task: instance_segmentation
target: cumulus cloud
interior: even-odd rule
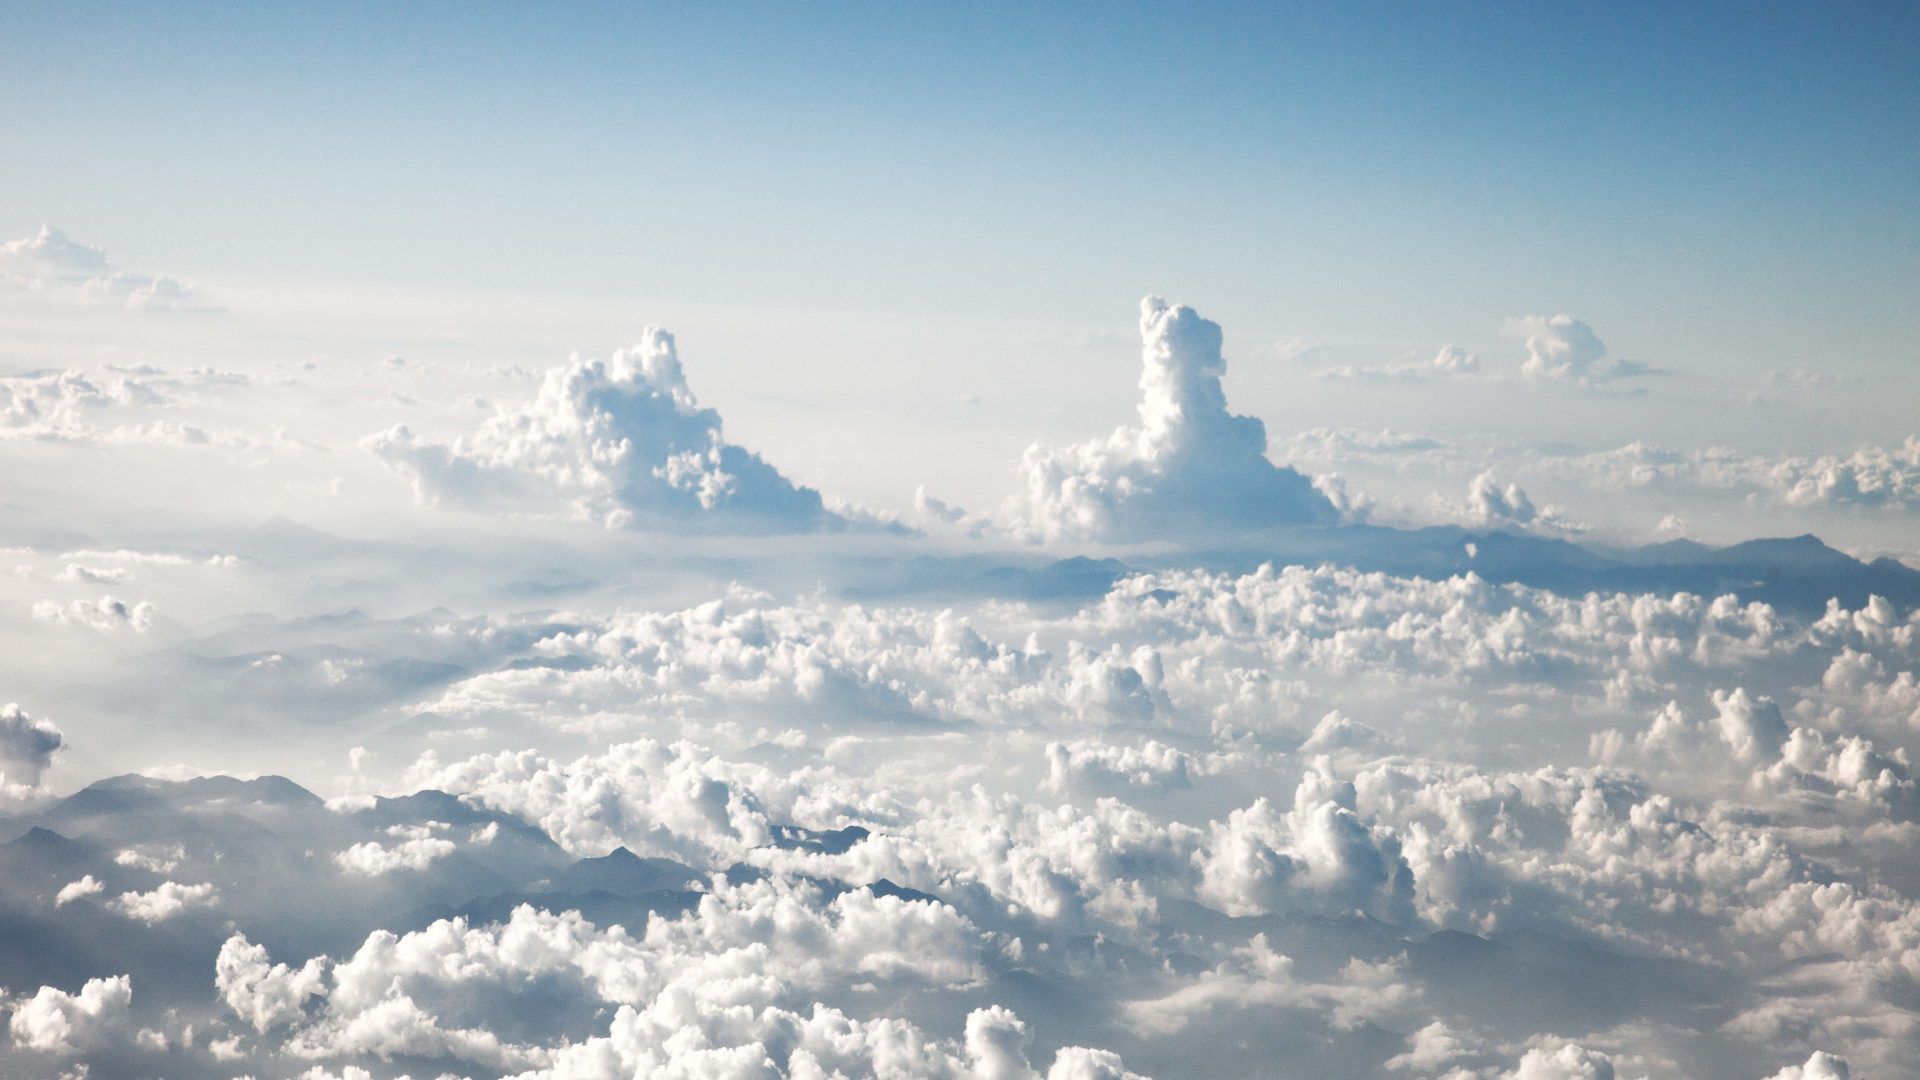
[[[125,892],[108,905],[129,918],[151,925],[167,920],[185,911],[216,906],[221,900],[212,883],[185,885],[167,880],[150,892]]]
[[[1477,475],[1472,482],[1460,513],[1467,523],[1482,528],[1513,526],[1549,535],[1570,535],[1587,531],[1587,526],[1567,520],[1564,510],[1556,506],[1536,508],[1526,493],[1516,483],[1501,487],[1490,469]]]
[[[794,484],[756,454],[724,441],[718,411],[699,406],[684,377],[672,334],[650,326],[637,346],[602,360],[578,361],[548,370],[536,398],[517,407],[502,409],[471,437],[448,444],[421,439],[403,424],[369,437],[361,444],[411,481],[419,499],[471,506],[506,506],[600,522],[609,527],[661,528],[705,532],[791,533],[847,528],[854,520],[828,509],[817,490]]]
[[[42,774],[52,763],[56,754],[68,745],[61,730],[48,720],[31,718],[17,703],[9,703],[0,712],[0,786],[10,789],[17,786],[32,788],[38,786]]]
[[[347,873],[373,877],[399,870],[423,870],[435,860],[452,853],[456,848],[455,842],[434,835],[434,826],[445,829],[444,823],[434,822],[424,826],[392,826],[388,834],[404,839],[390,848],[377,841],[363,842],[337,853],[333,860]]]
[[[89,874],[77,880],[69,883],[61,888],[56,895],[56,907],[61,906],[84,897],[101,893],[105,890],[105,885]]]
[[[75,368],[35,372],[0,378],[0,438],[57,441],[78,441],[97,437],[98,431],[87,421],[90,414],[116,407],[162,404],[163,397],[147,380],[125,377],[99,379]],[[133,437],[123,437],[122,441],[143,441]]]
[[[1920,504],[1920,436],[1909,436],[1899,448],[1863,445],[1847,453],[1810,457],[1753,455],[1722,447],[1693,451],[1675,451],[1638,441],[1616,449],[1573,457],[1543,458],[1536,468],[1548,475],[1570,478],[1611,490],[1742,491],[1767,495],[1788,506],[1882,507],[1905,509]]]
[[[1614,1080],[1615,1070],[1608,1056],[1573,1043],[1566,1043],[1551,1051],[1536,1047],[1525,1054],[1514,1071],[1507,1075],[1507,1080]]]
[[[143,601],[130,605],[107,594],[94,602],[76,600],[64,605],[52,600],[37,602],[32,609],[34,617],[45,621],[68,625],[82,626],[104,631],[126,629],[141,634],[151,629],[156,610],[152,603]]]
[[[76,243],[55,227],[44,225],[37,235],[0,244],[0,290],[21,291],[33,296],[77,303],[110,305],[131,310],[200,307],[196,291],[168,276],[144,274],[119,268],[108,261],[103,249]]]
[[[235,935],[221,949],[219,983],[225,1003],[262,1034],[287,1026],[287,1051],[297,1058],[357,1054],[452,1059],[543,1078],[631,1075],[651,1069],[673,1075],[745,1068],[792,1076],[901,1072],[919,1076],[1038,1078],[1026,1055],[1026,1027],[1011,1011],[995,1006],[971,1013],[960,1044],[931,1037],[907,1022],[884,1018],[863,1022],[821,1004],[797,1011],[780,1005],[789,994],[823,989],[850,977],[967,984],[977,979],[977,939],[964,919],[946,905],[855,890],[822,905],[812,888],[765,882],[736,887],[723,882],[680,919],[654,919],[638,937],[617,926],[602,930],[573,912],[557,915],[521,905],[506,922],[478,928],[455,918],[403,936],[375,931],[348,961],[315,958],[299,969],[270,964],[265,950]],[[487,1008],[509,1004],[538,984],[555,993],[618,1006],[609,1034],[559,1046],[512,1042],[474,1024]],[[1068,1077],[1086,1052],[1064,1052]]]
[[[1257,418],[1229,414],[1219,381],[1225,370],[1220,327],[1185,306],[1171,306],[1156,296],[1142,301],[1140,325],[1144,348],[1139,427],[1121,427],[1106,439],[1063,447],[1032,445],[1020,466],[1027,490],[1017,512],[1023,528],[1038,541],[1086,539],[1135,540],[1191,536],[1198,533],[1238,533],[1271,526],[1336,521],[1338,512],[1304,475],[1268,461],[1265,427]]]
[[[9,1029],[15,1045],[44,1053],[70,1054],[104,1045],[127,1029],[132,985],[128,976],[89,979],[78,994],[70,994],[50,986],[42,986],[34,996],[15,1003]]]
[[[1586,323],[1570,316],[1559,315],[1551,317],[1533,316],[1508,320],[1503,329],[1508,335],[1524,337],[1529,357],[1520,370],[1523,378],[1536,383],[1555,381],[1591,386],[1615,380],[1656,373],[1653,368],[1627,360],[1609,357],[1606,346]]]
[[[1850,1070],[1846,1059],[1821,1051],[1815,1051],[1804,1064],[1786,1066],[1767,1080],[1849,1080]]]
[[[215,961],[216,987],[229,1008],[262,1035],[278,1026],[304,1019],[303,1009],[307,1000],[325,992],[326,957],[314,957],[300,968],[292,969],[285,964],[270,964],[266,947],[249,943],[243,934],[235,934],[225,941]]]

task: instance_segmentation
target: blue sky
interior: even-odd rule
[[[1247,333],[1384,339],[1470,339],[1518,312],[1571,310],[1612,332],[1609,340],[1703,364],[1895,364],[1911,361],[1920,230],[1912,177],[1920,172],[1920,17],[1911,5],[1535,6],[969,6],[960,12],[902,5],[637,6],[329,5],[321,12],[238,5],[18,5],[0,15],[0,162],[8,236],[51,220],[109,247],[120,262],[210,275],[877,312],[1103,321],[1148,289],[1185,297]]]

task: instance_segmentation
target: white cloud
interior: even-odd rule
[[[1551,317],[1533,316],[1508,320],[1503,329],[1508,335],[1524,337],[1529,356],[1521,370],[1522,376],[1532,382],[1564,381],[1584,386],[1596,385],[1622,378],[1653,374],[1653,369],[1631,361],[1608,357],[1606,346],[1587,324],[1566,314]]]
[[[92,877],[91,873],[77,880],[69,883],[61,888],[56,895],[56,907],[63,906],[68,903],[90,895],[99,894],[105,890],[105,885]]]
[[[1846,1059],[1821,1051],[1815,1051],[1803,1065],[1791,1065],[1784,1067],[1769,1080],[1849,1080],[1850,1072]]]
[[[0,379],[0,439],[76,441],[92,438],[97,432],[86,420],[91,412],[118,407],[160,404],[162,398],[142,380],[123,378],[106,381],[97,380],[76,369],[39,371]]]
[[[373,841],[358,843],[334,855],[334,860],[346,873],[369,877],[378,876],[402,869],[418,871],[425,869],[435,860],[451,854],[457,849],[453,841],[433,836],[433,829],[427,826],[394,826],[388,833],[405,838],[390,848]]]
[[[249,943],[243,935],[235,933],[223,944],[215,963],[216,985],[226,1004],[257,1031],[263,1034],[279,1026],[301,1020],[306,1000],[325,993],[326,960],[317,956],[298,969],[291,969],[285,964],[269,965],[266,947]]]
[[[1026,451],[1021,468],[1027,490],[1015,512],[1023,530],[1039,541],[1094,539],[1129,540],[1184,537],[1213,532],[1238,533],[1261,527],[1337,520],[1337,513],[1305,476],[1267,460],[1265,427],[1257,418],[1228,414],[1219,379],[1225,371],[1220,328],[1188,308],[1150,297],[1142,302],[1143,365],[1139,427],[1121,427],[1106,439],[1064,447],[1035,444]]]
[[[1769,495],[1780,504],[1798,507],[1841,506],[1908,508],[1920,504],[1920,436],[1909,436],[1898,449],[1864,444],[1847,453],[1806,457],[1753,455],[1722,447],[1696,451],[1676,451],[1637,441],[1616,449],[1572,457],[1544,457],[1531,467],[1545,475],[1576,480],[1612,491],[1629,491],[1646,488],[1684,492],[1742,491]]]
[[[72,303],[109,305],[133,310],[199,307],[200,299],[194,289],[164,275],[152,275],[120,269],[107,260],[103,249],[76,243],[58,229],[44,225],[37,235],[0,244],[0,290],[19,290],[37,298],[55,299]]]
[[[1763,765],[1776,760],[1790,733],[1777,705],[1763,697],[1756,701],[1742,688],[1736,688],[1730,693],[1714,691],[1713,702],[1718,711],[1716,722],[1720,737],[1731,747],[1735,757],[1744,762],[1758,762]]]
[[[1551,1051],[1539,1047],[1529,1050],[1523,1057],[1514,1072],[1507,1074],[1507,1080],[1614,1080],[1615,1070],[1608,1056],[1573,1043],[1566,1043]]]
[[[1420,1073],[1434,1073],[1471,1053],[1469,1045],[1443,1021],[1437,1020],[1408,1036],[1409,1050],[1389,1058],[1383,1064],[1387,1070],[1408,1070]]]
[[[129,976],[89,979],[78,994],[69,994],[50,986],[42,986],[33,997],[20,1000],[15,1006],[9,1029],[15,1045],[46,1053],[69,1054],[102,1046],[124,1031],[128,1023],[131,983]]]
[[[1438,379],[1476,378],[1480,371],[1479,355],[1448,345],[1439,350],[1432,360],[1424,362],[1382,366],[1353,365],[1324,369],[1317,374],[1321,379],[1369,382],[1421,382]]]
[[[156,607],[150,602],[139,602],[131,606],[107,594],[94,602],[75,600],[64,606],[57,601],[49,600],[37,602],[33,608],[33,617],[46,621],[69,625],[83,626],[102,631],[125,629],[143,633],[151,629]]]
[[[185,885],[172,881],[166,881],[150,892],[125,892],[108,905],[130,918],[151,925],[167,920],[187,910],[217,906],[221,899],[214,885],[210,883]]]
[[[1491,470],[1476,475],[1469,487],[1467,498],[1458,515],[1467,523],[1482,528],[1514,526],[1549,535],[1573,535],[1588,531],[1588,527],[1568,520],[1560,507],[1550,506],[1536,509],[1527,494],[1515,483],[1501,489]]]
[[[0,710],[0,783],[10,788],[17,786],[32,788],[38,786],[42,774],[53,762],[56,755],[67,745],[64,735],[56,725],[44,719],[34,719],[16,703],[10,703]]]
[[[412,481],[418,498],[470,506],[503,506],[600,522],[610,527],[634,527],[711,532],[787,533],[847,528],[850,519],[827,509],[816,490],[795,485],[755,454],[724,441],[718,411],[700,408],[685,380],[671,333],[649,326],[638,346],[615,353],[609,361],[589,360],[549,369],[534,400],[499,412],[473,436],[447,444],[422,440],[402,425],[368,437],[361,444]]]

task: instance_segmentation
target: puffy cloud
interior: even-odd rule
[[[223,1001],[239,1016],[263,1034],[278,1026],[304,1019],[304,1006],[308,999],[325,993],[326,959],[319,957],[309,959],[300,969],[291,969],[285,964],[269,964],[267,949],[263,946],[249,943],[244,935],[235,933],[223,944],[215,963],[215,981]]]
[[[246,383],[217,377],[223,374],[194,371],[175,373],[143,368],[130,373],[109,367],[107,378],[71,368],[38,371],[0,378],[0,440],[63,442],[95,442],[117,446],[148,445],[224,447],[245,450],[292,449],[316,450],[324,447],[290,437],[283,428],[273,427],[271,436],[259,436],[240,429],[213,429],[194,423],[156,419],[105,426],[108,418],[139,418],[142,409],[190,404],[195,400],[184,392],[193,387],[222,389]]]
[[[823,1076],[843,1072],[963,1077],[1037,1077],[1025,1057],[1026,1027],[1005,1008],[978,1009],[966,1022],[965,1049],[930,1039],[910,1024],[883,1018],[863,1024],[817,1003],[809,1015],[778,1004],[791,994],[831,988],[853,978],[970,984],[977,980],[977,934],[946,905],[855,890],[822,905],[816,888],[769,881],[734,887],[716,878],[716,889],[680,919],[654,918],[639,937],[618,926],[602,930],[573,912],[557,915],[521,905],[505,923],[475,928],[456,918],[405,935],[375,931],[351,959],[330,965],[320,957],[298,970],[270,963],[265,951],[236,935],[222,948],[218,980],[226,1003],[263,1034],[288,1025],[287,1054],[314,1057],[354,1054],[459,1059],[499,1069],[531,1068],[528,1077],[624,1076],[651,1070],[691,1074]],[[618,1004],[609,1035],[553,1047],[509,1041],[482,1026],[484,1017],[530,993]],[[309,1012],[304,1003],[323,996],[325,1008]]]
[[[215,964],[221,999],[257,1061],[291,1074],[358,1054],[441,1062],[435,1070],[626,1077],[646,1070],[963,1077],[1045,1072],[1023,1035],[1109,1030],[1125,1056],[1151,1061],[1262,1029],[1304,1033],[1302,1059],[1342,1055],[1363,1032],[1414,1032],[1382,1055],[1415,1075],[1596,1075],[1625,1036],[1583,1036],[1586,1058],[1540,1032],[1609,1030],[1640,1002],[1685,992],[1733,1019],[1684,1038],[1659,1036],[1685,1072],[1737,1042],[1804,1056],[1810,1042],[1845,1054],[1863,1069],[1903,1059],[1920,1025],[1888,990],[1920,971],[1920,909],[1901,890],[1913,856],[1904,674],[1920,660],[1909,612],[1883,601],[1832,607],[1817,620],[1729,597],[1596,593],[1575,598],[1468,576],[1436,581],[1304,566],[1248,574],[1174,570],[1119,580],[1106,596],[1075,611],[977,604],[966,612],[819,601],[788,603],[749,588],[681,610],[541,617],[494,665],[425,702],[437,724],[530,733],[605,748],[557,755],[549,749],[422,757],[408,784],[460,797],[351,835],[389,857],[423,841],[479,845],[473,826],[493,821],[493,840],[468,855],[489,857],[524,840],[510,819],[455,816],[476,808],[513,813],[579,855],[667,856],[710,873],[672,900],[627,907],[561,892],[549,863],[477,897],[472,916],[368,932],[357,951],[283,962],[231,938]],[[335,875],[346,832],[295,842],[343,897],[369,891],[440,900],[457,869],[429,858],[424,874]],[[1125,1076],[1118,1054],[1083,1047],[1059,1052],[1052,1074]],[[279,953],[300,947],[297,933],[246,921],[238,891],[219,878],[235,921]],[[171,840],[115,839],[115,868],[159,867]],[[1057,1014],[1001,990],[1059,986],[1081,1012]],[[1616,734],[1599,767],[1574,767],[1596,728]],[[1584,987],[1579,1000],[1552,998],[1560,981]]]
[[[43,225],[37,235],[0,244],[0,289],[24,291],[33,296],[86,304],[104,304],[135,310],[200,306],[195,290],[171,278],[120,269],[107,260],[103,249],[76,243],[55,227]]]
[[[965,1044],[974,1064],[974,1071],[979,1080],[1038,1080],[1038,1074],[1032,1067],[1026,1052],[1026,1045],[1030,1040],[1026,1027],[1012,1011],[999,1006],[974,1011],[967,1018]]]
[[[1797,507],[1850,506],[1909,508],[1920,503],[1920,436],[1908,436],[1899,448],[1861,444],[1848,453],[1810,457],[1753,455],[1722,447],[1680,452],[1639,441],[1611,450],[1570,457],[1543,456],[1530,467],[1545,475],[1571,479],[1616,492],[1655,487],[1683,492],[1740,491],[1769,495],[1779,503]]]
[[[1046,1075],[1047,1080],[1149,1080],[1145,1077],[1125,1069],[1122,1057],[1112,1051],[1080,1047],[1062,1047],[1056,1054],[1054,1062]]]
[[[403,425],[368,437],[361,444],[411,480],[419,499],[473,506],[506,506],[600,522],[610,527],[638,527],[703,532],[789,533],[848,528],[853,519],[827,509],[817,491],[793,484],[757,455],[724,440],[718,411],[699,407],[684,377],[671,333],[649,326],[638,345],[602,360],[577,361],[548,371],[534,400],[497,413],[473,436],[447,444],[422,440]]]
[[[1070,745],[1052,741],[1045,749],[1050,773],[1044,786],[1055,792],[1089,784],[1112,786],[1143,792],[1190,788],[1194,775],[1208,772],[1208,765],[1187,753],[1151,740],[1140,747],[1118,747],[1090,740],[1079,740]]]
[[[1614,1080],[1615,1070],[1608,1056],[1573,1043],[1566,1043],[1551,1051],[1538,1047],[1531,1049],[1524,1055],[1515,1071],[1507,1075],[1508,1080]]]
[[[214,884],[208,883],[185,885],[169,880],[150,892],[126,892],[110,903],[111,907],[130,918],[151,925],[164,921],[187,910],[217,906],[221,901]]]
[[[1859,446],[1848,456],[1822,456],[1814,459],[1784,458],[1766,468],[1761,481],[1791,505],[1848,504],[1871,506],[1895,505],[1906,506],[1920,502],[1920,436],[1908,436],[1899,450],[1873,446]]]
[[[34,996],[17,1002],[9,1028],[15,1045],[46,1053],[69,1054],[98,1047],[121,1035],[128,1025],[131,984],[130,976],[89,979],[78,994],[70,994],[50,986],[42,986]]]
[[[101,893],[105,890],[105,885],[90,874],[63,886],[56,895],[56,907],[61,906],[84,897]]]
[[[403,869],[419,871],[427,868],[434,860],[450,854],[457,848],[454,842],[433,835],[435,826],[441,829],[448,828],[444,823],[434,822],[421,826],[393,826],[388,829],[389,835],[404,838],[390,849],[377,841],[361,842],[335,854],[334,861],[347,873],[372,877]]]
[[[67,746],[63,733],[56,725],[44,719],[34,719],[16,703],[10,703],[0,710],[0,786],[33,788],[39,784],[42,773],[51,765],[56,755]]]
[[[1846,1059],[1821,1051],[1815,1051],[1804,1065],[1790,1065],[1783,1068],[1768,1080],[1849,1080],[1850,1070]]]
[[[1587,324],[1570,316],[1559,315],[1550,317],[1532,316],[1508,320],[1503,330],[1510,335],[1524,337],[1529,356],[1521,370],[1522,376],[1532,382],[1566,381],[1585,386],[1598,384],[1621,378],[1650,374],[1654,370],[1632,361],[1608,357],[1606,346]]]
[[[1507,526],[1517,526],[1550,535],[1571,535],[1587,531],[1587,526],[1569,521],[1560,507],[1552,506],[1536,509],[1527,494],[1516,484],[1509,484],[1504,490],[1500,487],[1493,472],[1489,469],[1476,476],[1470,485],[1462,515],[1469,524],[1484,528]]]
[[[1753,699],[1741,688],[1736,688],[1730,693],[1715,690],[1712,700],[1718,712],[1715,722],[1721,738],[1731,747],[1735,756],[1743,762],[1757,761],[1764,764],[1777,759],[1790,733],[1777,705],[1767,698]]]
[[[1300,473],[1268,461],[1265,427],[1257,418],[1229,414],[1219,380],[1225,371],[1220,328],[1188,308],[1148,296],[1141,305],[1142,361],[1140,427],[1121,427],[1106,439],[1064,447],[1030,446],[1021,466],[1026,488],[1019,514],[1023,527],[1036,541],[1183,538],[1199,533],[1238,533],[1272,526],[1333,521],[1339,518],[1331,503]]]
[[[1230,814],[1226,823],[1212,822],[1210,850],[1196,857],[1203,873],[1196,895],[1228,914],[1240,916],[1301,909],[1345,913],[1360,911],[1389,923],[1406,924],[1414,919],[1414,877],[1391,830],[1364,822],[1354,811],[1354,785],[1335,780],[1322,759],[1297,787],[1293,811],[1280,815],[1264,797]]]
[[[1389,1058],[1383,1064],[1387,1070],[1410,1070],[1424,1073],[1435,1072],[1467,1055],[1470,1051],[1466,1043],[1443,1021],[1437,1020],[1408,1036],[1409,1050]]]
[[[156,609],[151,602],[138,602],[131,606],[107,594],[94,602],[77,600],[65,605],[53,600],[39,601],[33,607],[34,618],[61,624],[83,626],[102,631],[126,629],[143,634],[151,628]]]

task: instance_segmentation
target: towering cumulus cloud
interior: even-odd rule
[[[724,441],[719,412],[699,406],[685,379],[671,333],[649,326],[639,344],[606,360],[578,361],[549,370],[534,401],[495,414],[474,437],[447,444],[425,441],[401,424],[363,440],[363,445],[413,481],[418,498],[474,506],[515,506],[536,513],[561,512],[614,527],[666,528],[674,531],[780,533],[845,528],[849,519],[825,509],[818,491],[794,484],[756,454]]]
[[[1031,538],[1041,541],[1088,539],[1130,541],[1200,534],[1231,535],[1273,526],[1331,522],[1339,517],[1332,503],[1295,469],[1274,466],[1266,457],[1266,432],[1259,418],[1229,414],[1219,380],[1225,371],[1220,327],[1185,306],[1170,306],[1157,296],[1142,300],[1140,325],[1143,341],[1141,426],[1117,428],[1109,438],[1064,447],[1030,446],[1021,465],[1027,488],[1023,523]]]

